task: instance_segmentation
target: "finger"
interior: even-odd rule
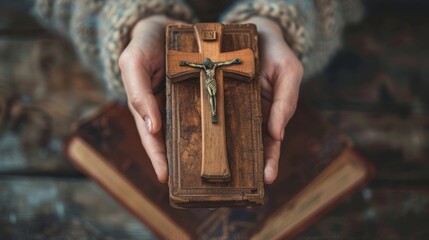
[[[168,172],[166,154],[165,146],[163,138],[162,131],[160,131],[156,134],[152,134],[147,131],[146,125],[143,120],[137,112],[133,109],[130,110],[133,114],[136,124],[141,140],[143,146],[146,150],[147,154],[151,161],[156,174],[158,179],[162,183],[166,183],[168,176]]]
[[[273,82],[273,101],[270,112],[268,123],[269,132],[272,138],[278,141],[283,140],[285,127],[295,111],[298,99],[299,87],[302,76],[302,67],[298,60],[287,61],[278,67],[279,72],[276,79]]]
[[[268,136],[264,138],[264,157],[265,161],[264,176],[264,183],[269,184],[273,183],[277,176],[278,172],[278,165],[280,154],[281,141],[276,140]]]
[[[263,98],[261,104],[262,108],[264,139],[264,158],[265,162],[264,175],[264,181],[267,185],[273,183],[277,176],[278,172],[278,164],[280,155],[281,141],[273,139],[269,133],[268,135],[268,122],[269,114],[271,110],[272,103],[271,99]]]
[[[131,42],[130,44],[121,56],[120,62],[121,70],[124,86],[126,90],[131,109],[132,108],[138,113],[143,120],[146,128],[149,133],[154,134],[158,133],[162,126],[161,116],[155,96],[154,97],[152,82],[157,82],[157,79],[150,79],[153,78],[160,78],[161,74],[151,74],[151,70],[149,67],[151,63],[139,49],[133,48],[133,44]]]

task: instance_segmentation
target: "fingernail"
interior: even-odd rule
[[[167,181],[167,179],[161,178],[162,179],[158,178],[158,181],[161,183],[166,183]]]
[[[284,135],[285,129],[283,128],[281,135],[281,141],[283,141],[284,137]]]
[[[265,175],[264,177],[265,183],[270,184],[273,182],[271,175],[273,174],[273,171],[271,166],[267,166],[264,171],[264,175]]]
[[[284,125],[281,133],[281,141],[283,141],[284,137],[284,136],[286,125]]]
[[[149,133],[152,133],[152,122],[150,118],[151,117],[146,116],[143,120],[144,120],[147,130]]]

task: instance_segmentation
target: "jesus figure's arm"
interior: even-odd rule
[[[204,70],[204,65],[202,64],[191,63],[187,61],[180,61],[179,65],[182,66],[188,66],[196,68],[203,68]]]
[[[215,65],[216,67],[221,66],[225,66],[235,64],[240,64],[242,62],[241,59],[237,58],[234,59],[229,61],[223,62],[216,62]]]

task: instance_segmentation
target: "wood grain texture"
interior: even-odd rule
[[[221,52],[222,39],[223,33],[223,24],[217,23],[208,23],[204,24],[196,24],[194,27],[195,37],[197,41],[198,49],[198,53],[191,53],[179,51],[167,51],[167,67],[166,72],[170,79],[177,84],[175,81],[175,75],[181,80],[191,77],[195,74],[200,74],[200,80],[201,111],[202,133],[202,157],[201,176],[205,181],[212,182],[226,182],[230,180],[231,176],[230,170],[228,164],[226,149],[225,121],[224,112],[224,91],[223,70],[228,71],[228,68],[233,68],[231,71],[233,74],[247,76],[249,81],[253,79],[255,71],[255,67],[254,52],[249,48],[241,50],[224,53]],[[207,76],[203,69],[197,69],[198,71],[191,67],[178,65],[182,61],[186,61],[194,63],[202,63],[206,58],[210,59],[214,62],[225,62],[237,58],[241,60],[241,63],[227,66],[217,67],[215,73],[217,85],[217,92],[216,96],[217,100],[217,123],[213,124],[211,120],[211,107],[208,98],[209,97],[204,84],[204,80]]]
[[[167,28],[167,58],[166,62],[167,74],[167,147],[169,166],[170,203],[176,207],[203,207],[242,206],[263,203],[263,163],[261,126],[262,120],[261,114],[259,80],[256,72],[258,61],[257,34],[255,26],[250,24],[238,25],[228,25],[215,24],[211,25],[172,25]],[[197,63],[202,63],[204,58],[209,58],[215,62],[229,61],[235,58],[242,58],[242,64],[226,66],[215,72],[218,80],[217,105],[219,124],[211,124],[210,119],[210,108],[207,92],[204,87],[205,72],[193,68],[180,66],[179,62],[184,60]],[[215,175],[223,172],[228,167],[230,171],[230,179],[226,182],[209,182],[202,180],[201,174]],[[204,30],[215,30],[219,41],[199,41]]]

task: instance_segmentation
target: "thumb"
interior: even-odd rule
[[[289,61],[287,61],[279,66],[279,73],[277,78],[273,80],[273,90],[274,88],[273,97],[273,101],[270,112],[268,128],[269,128],[269,132],[273,139],[280,141],[284,139],[284,130],[288,122],[294,113],[297,105],[299,91],[299,87],[302,76],[302,67],[298,61],[292,65]]]
[[[160,76],[154,76],[149,72],[147,67],[150,63],[141,51],[137,49],[127,49],[123,53],[119,61],[124,85],[127,93],[129,105],[138,113],[143,120],[147,129],[147,132],[151,134],[155,134],[159,132],[162,126],[161,116],[157,102],[152,89],[152,78]]]

